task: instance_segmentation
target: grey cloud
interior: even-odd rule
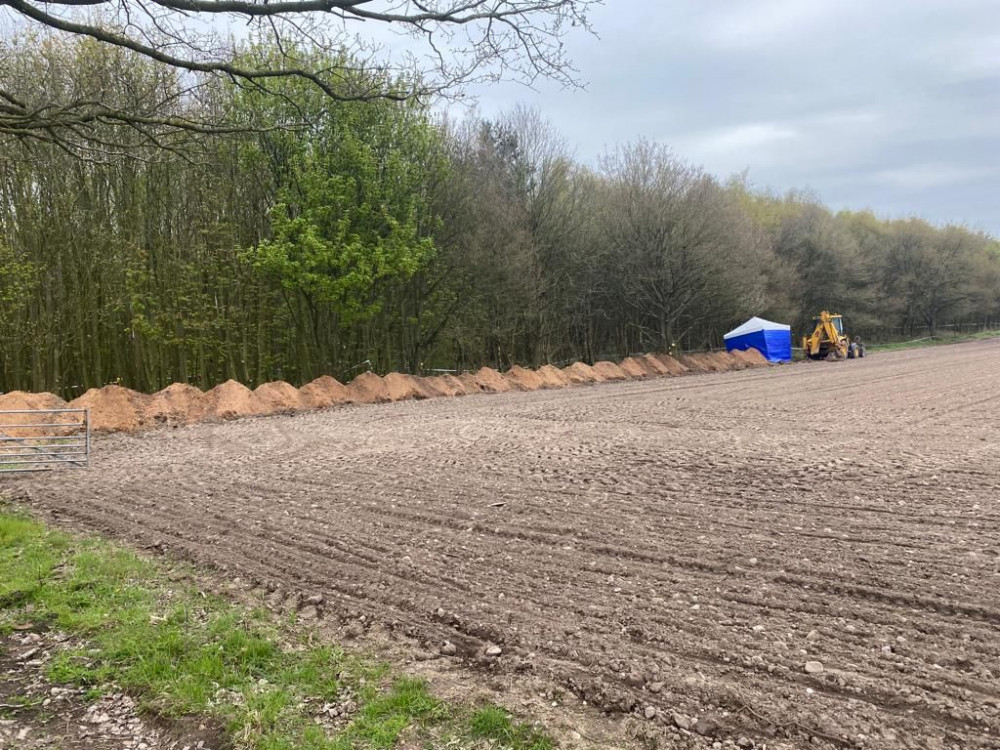
[[[938,222],[956,221],[1000,234],[1000,141],[1000,15],[994,0],[879,0],[761,0],[707,3],[696,0],[611,0],[593,16],[600,41],[582,34],[570,40],[572,54],[589,86],[584,92],[541,86],[537,92],[513,85],[485,86],[474,91],[487,117],[518,102],[538,108],[577,146],[578,156],[589,163],[614,144],[643,137],[669,144],[677,154],[724,177],[748,167],[752,181],[779,191],[808,187],[835,208],[870,208],[885,216],[918,214]]]

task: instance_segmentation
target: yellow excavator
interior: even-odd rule
[[[812,318],[815,325],[812,334],[802,338],[802,347],[808,358],[817,360],[828,359],[851,359],[865,357],[865,348],[863,343],[858,340],[852,341],[844,332],[842,315],[822,311],[819,316]]]

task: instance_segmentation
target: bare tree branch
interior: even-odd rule
[[[589,32],[587,12],[598,0],[272,0],[0,0],[0,8],[7,8],[36,30],[95,41],[104,46],[125,50],[193,78],[199,86],[220,80],[262,93],[275,94],[268,81],[299,80],[333,101],[400,100],[451,91],[474,81],[513,79],[530,84],[542,77],[567,85],[577,85],[576,73],[566,55],[563,39],[574,27]],[[185,130],[197,135],[252,130],[255,125],[179,116],[174,101],[133,112],[99,96],[84,102],[60,99],[41,89],[29,96],[6,80],[6,69],[0,65],[0,134],[44,140],[53,138],[72,148],[92,123],[116,123],[143,130],[145,144],[155,144],[163,131]],[[377,30],[371,24],[385,28],[400,40],[398,44],[376,45],[377,34],[362,35],[357,29]],[[292,112],[296,104],[285,94]]]

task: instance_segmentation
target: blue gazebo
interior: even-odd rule
[[[744,351],[750,348],[755,348],[770,362],[787,362],[792,360],[790,326],[770,321],[758,317],[754,317],[723,336],[727,351]]]

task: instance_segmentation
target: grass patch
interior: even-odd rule
[[[532,750],[552,750],[555,746],[551,739],[531,726],[514,720],[508,712],[496,706],[486,706],[475,712],[469,720],[469,732],[474,737],[489,741],[495,746],[525,748]]]
[[[234,750],[390,750],[405,741],[430,748],[446,737],[450,747],[548,750],[555,745],[537,730],[513,720],[504,710],[490,706],[477,710],[436,700],[423,681],[391,675],[388,668],[291,632],[267,612],[246,609],[168,580],[159,565],[119,546],[97,539],[81,538],[49,530],[29,518],[0,509],[0,634],[28,625],[41,625],[69,634],[77,646],[60,651],[46,667],[52,682],[85,686],[93,699],[112,684],[138,698],[143,709],[164,717],[207,716],[225,727]],[[347,719],[335,726],[317,723],[326,705],[346,706]]]
[[[873,351],[890,351],[904,349],[919,348],[966,342],[1000,337],[1000,331],[984,331],[970,334],[939,334],[933,337],[922,337],[918,339],[907,341],[873,344],[866,344],[867,349]]]

